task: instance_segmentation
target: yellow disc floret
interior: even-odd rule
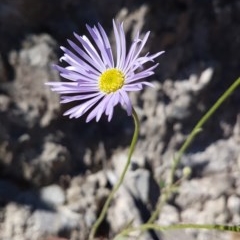
[[[125,78],[123,72],[115,68],[113,68],[105,71],[100,75],[98,83],[99,89],[103,92],[108,94],[116,91],[121,88],[124,84]]]

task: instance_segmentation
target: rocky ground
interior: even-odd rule
[[[141,92],[130,94],[141,123],[141,131],[137,147],[132,160],[131,166],[124,183],[117,194],[97,235],[99,239],[110,239],[130,221],[135,226],[145,221],[155,206],[161,191],[159,187],[166,181],[173,157],[195,124],[206,111],[239,75],[240,63],[240,2],[236,0],[158,0],[146,1],[132,0],[120,1],[104,0],[100,1],[58,0],[45,1],[37,0],[1,0],[0,5],[0,240],[58,240],[62,239],[85,240],[113,185],[116,181],[126,160],[128,147],[133,131],[133,122],[120,107],[116,109],[112,122],[108,123],[104,118],[98,123],[85,123],[84,118],[72,120],[62,116],[63,111],[70,106],[60,106],[59,97],[47,88],[44,83],[51,80],[59,80],[58,74],[51,68],[51,64],[57,62],[61,54],[59,50],[60,45],[67,45],[66,38],[72,38],[73,30],[81,35],[86,33],[85,23],[92,25],[99,21],[112,37],[111,21],[114,17],[124,21],[126,31],[130,40],[138,28],[143,32],[151,29],[151,37],[144,51],[154,52],[164,50],[165,54],[159,58],[159,66],[154,77],[149,80],[155,84],[155,89],[148,88]],[[185,223],[207,223],[240,224],[240,91],[237,90],[206,125],[184,156],[176,172],[176,179],[181,178],[184,167],[190,167],[191,171],[189,178],[181,182],[177,191],[164,207],[157,221],[161,224]],[[210,231],[167,231],[160,235],[153,233],[146,233],[141,239],[154,239],[171,240],[240,239],[239,235]]]

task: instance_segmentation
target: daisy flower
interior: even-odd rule
[[[70,118],[79,118],[88,111],[86,122],[88,122],[95,118],[97,122],[105,112],[108,117],[108,122],[112,119],[114,108],[117,104],[121,104],[125,108],[128,115],[132,115],[132,104],[128,95],[128,92],[141,90],[144,85],[153,86],[152,84],[144,80],[146,78],[154,74],[153,70],[157,67],[158,63],[144,70],[143,65],[148,62],[153,62],[154,59],[163,53],[162,51],[152,55],[147,54],[141,57],[140,54],[151,32],[147,32],[143,39],[139,39],[139,31],[136,35],[127,53],[126,39],[123,27],[123,23],[118,23],[113,20],[113,25],[116,47],[116,58],[113,54],[112,48],[106,33],[100,24],[92,28],[87,25],[87,29],[92,38],[92,42],[87,36],[80,36],[75,33],[77,44],[70,40],[68,40],[71,50],[62,46],[61,48],[65,54],[59,59],[66,62],[68,66],[64,67],[54,65],[55,69],[59,71],[61,76],[69,81],[57,82],[48,82],[47,85],[50,85],[51,89],[61,95],[61,103],[67,103],[77,101],[78,105],[65,112],[64,115],[69,115]]]

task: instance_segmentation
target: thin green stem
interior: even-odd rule
[[[195,126],[188,137],[187,138],[178,152],[176,157],[174,158],[173,163],[171,169],[169,181],[164,194],[163,193],[161,197],[157,207],[147,222],[149,224],[154,222],[157,218],[162,208],[171,195],[172,190],[172,186],[174,183],[174,177],[177,167],[178,166],[181,159],[181,158],[188,148],[193,141],[197,134],[201,131],[202,127],[222,104],[236,89],[236,88],[240,86],[240,78],[238,78],[223,94],[216,102],[208,111],[199,121]]]
[[[172,176],[170,184],[171,183],[172,183],[174,178],[174,174],[177,167],[179,163],[181,158],[190,145],[193,141],[195,137],[201,130],[203,126],[210,118],[223,103],[236,89],[236,88],[240,86],[240,76],[223,94],[208,111],[199,121],[194,128],[178,152],[177,156],[174,160],[174,167]]]
[[[120,177],[118,181],[110,193],[106,201],[98,218],[94,224],[91,230],[89,237],[90,240],[93,240],[97,230],[105,217],[106,214],[112,199],[117,191],[121,185],[123,181],[126,174],[128,168],[130,164],[132,155],[133,153],[137,142],[139,131],[140,126],[139,121],[137,114],[133,108],[132,114],[133,120],[134,118],[134,123],[135,127],[134,132],[131,143],[126,164]]]
[[[138,227],[130,228],[124,230],[113,239],[117,240],[120,239],[129,235],[129,233],[136,231],[144,231],[151,230],[162,231],[180,229],[199,229],[214,230],[227,231],[236,232],[240,232],[240,226],[219,225],[205,224],[178,224],[167,226],[162,226],[155,224],[143,224]]]

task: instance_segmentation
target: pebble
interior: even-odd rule
[[[166,204],[162,209],[160,215],[160,216],[157,221],[158,224],[161,225],[167,225],[175,224],[179,223],[180,218],[179,217],[179,213],[177,209],[174,206]]]
[[[227,207],[230,212],[233,216],[238,215],[240,214],[240,197],[236,195],[233,195],[229,197],[227,201]]]
[[[59,185],[53,184],[55,185],[50,185],[45,187],[40,190],[40,198],[46,203],[55,206],[63,205],[65,201],[65,194],[61,187]]]

